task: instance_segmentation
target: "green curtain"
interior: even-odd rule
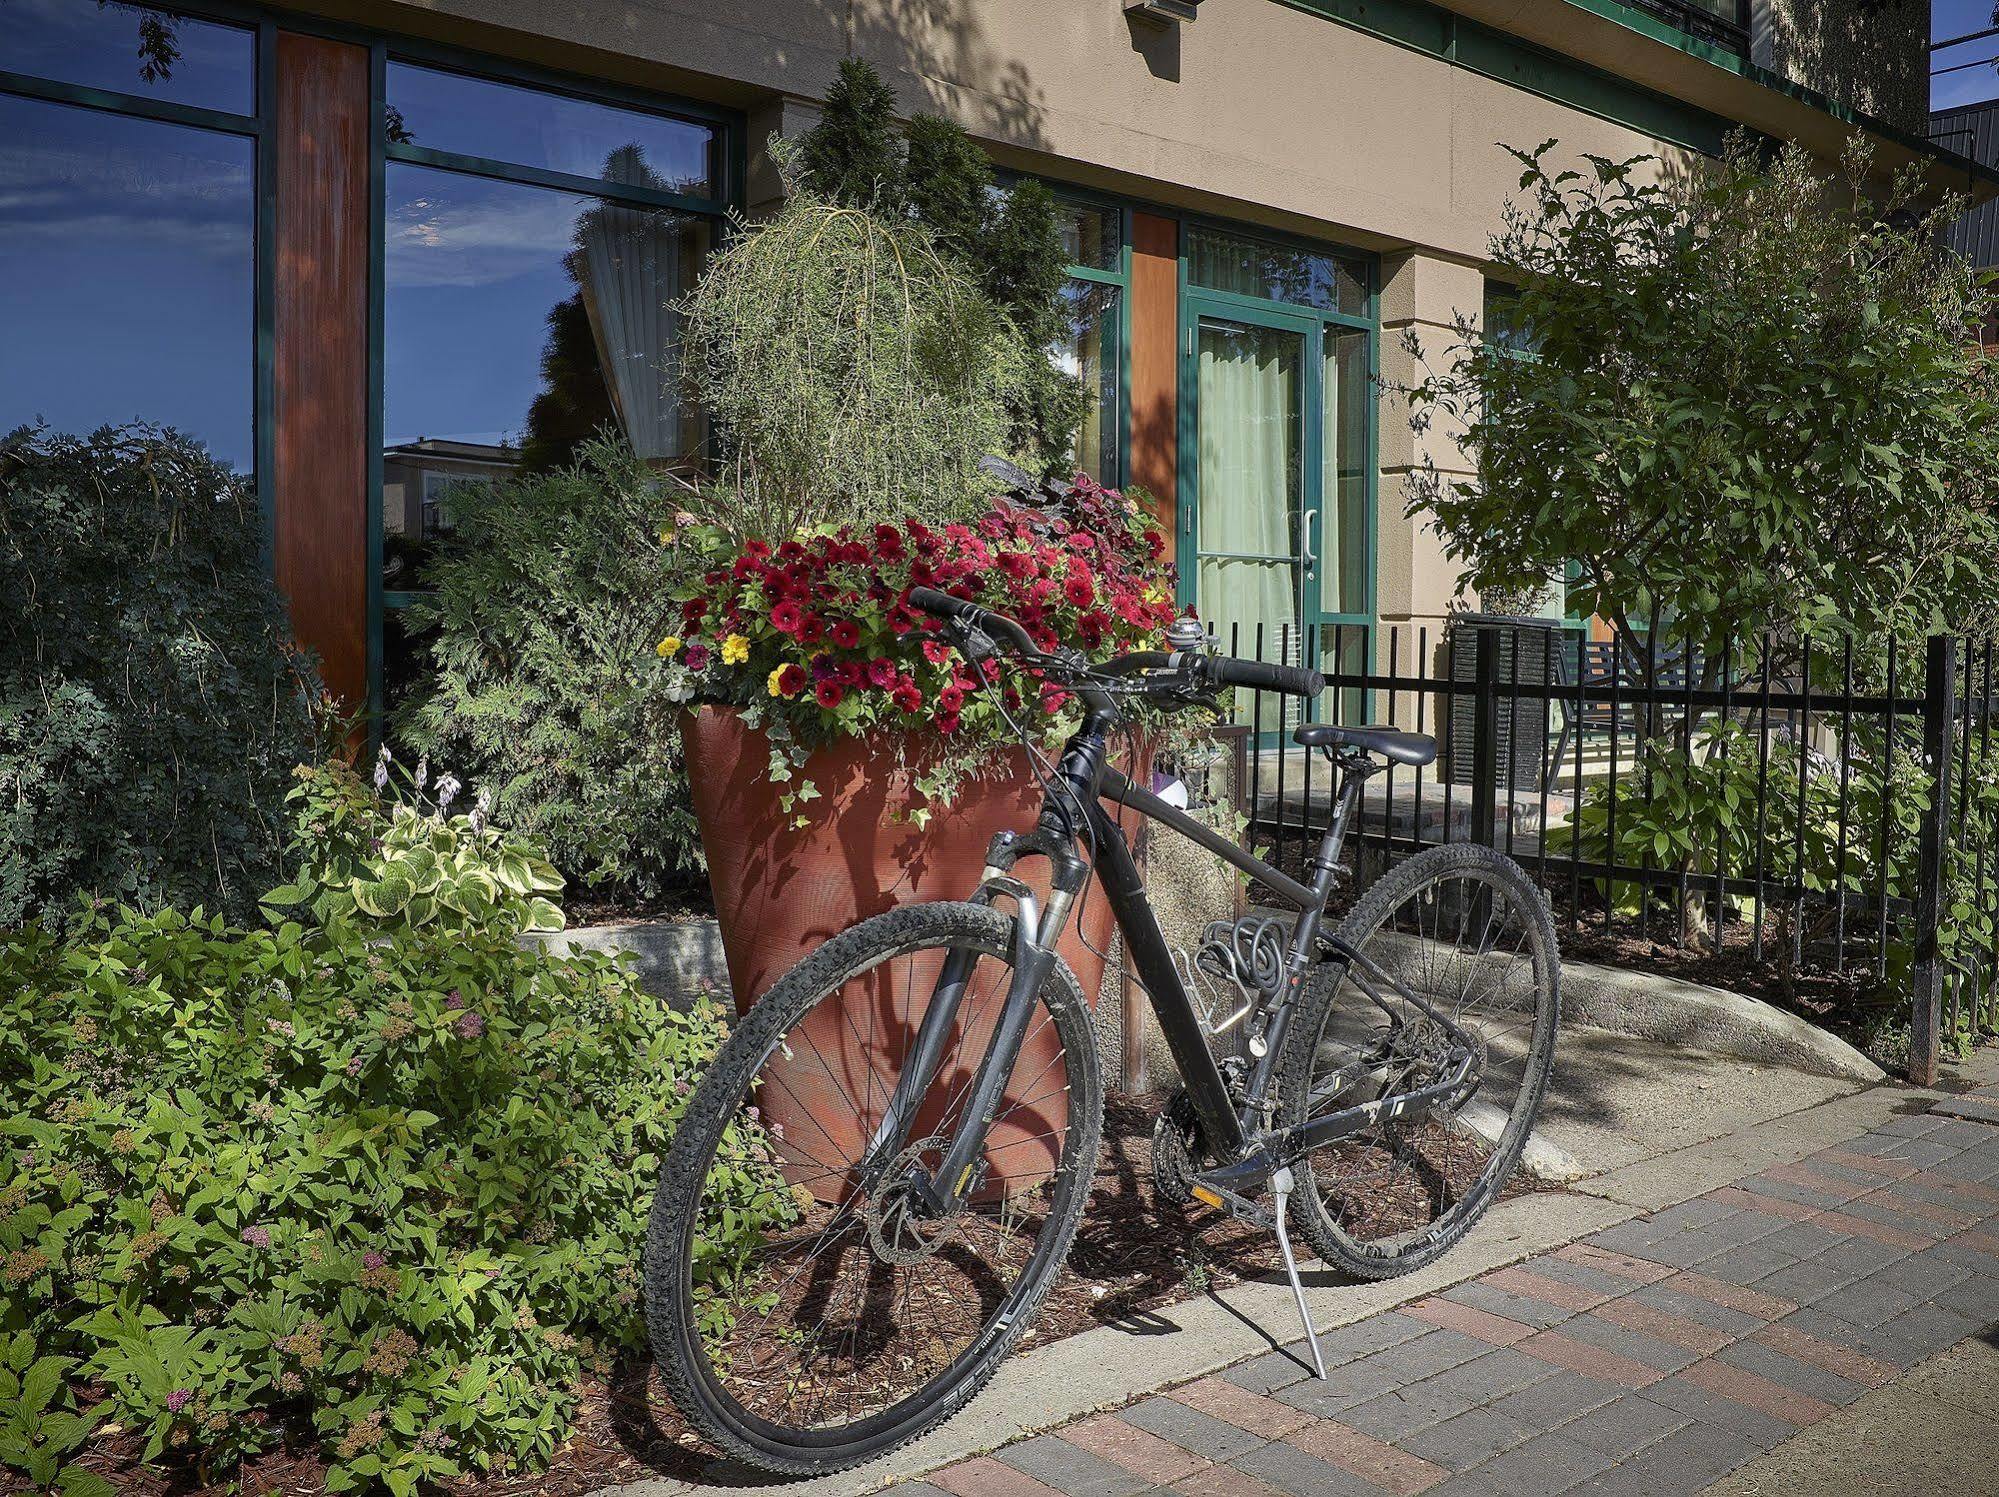
[[[1227,648],[1230,626],[1239,624],[1241,653],[1254,653],[1257,625],[1263,625],[1265,658],[1295,658],[1299,645],[1295,571],[1298,539],[1295,530],[1301,475],[1301,420],[1302,338],[1295,332],[1203,319],[1198,333],[1199,471],[1199,608]],[[1233,553],[1227,558],[1207,556],[1209,552]]]
[[[1369,385],[1365,332],[1328,326],[1325,330],[1322,363],[1322,484],[1323,534],[1317,538],[1320,562],[1321,609],[1328,614],[1362,614],[1366,608],[1367,512],[1366,428]]]

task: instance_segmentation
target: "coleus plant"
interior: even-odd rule
[[[915,790],[926,804],[944,800],[965,778],[997,765],[1024,733],[1056,741],[1076,727],[1077,707],[1062,686],[990,660],[976,667],[959,656],[938,621],[908,606],[910,588],[928,585],[1018,619],[1043,651],[1071,645],[1097,658],[1153,646],[1174,615],[1174,572],[1149,509],[1133,496],[1080,478],[1059,507],[1032,509],[1002,502],[973,522],[934,525],[912,518],[862,529],[848,525],[801,532],[773,541],[684,513],[662,540],[679,583],[672,594],[679,608],[656,647],[671,674],[668,694],[681,702],[735,707],[772,739],[770,776],[790,786],[783,804],[802,824],[817,789],[798,772],[813,750],[848,736],[874,733],[913,770]],[[927,804],[910,813],[919,825],[929,817]]]

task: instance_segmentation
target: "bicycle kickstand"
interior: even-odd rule
[[[1318,1378],[1325,1381],[1327,1374],[1316,1331],[1311,1319],[1287,1229],[1288,1205],[1294,1182],[1292,1170],[1287,1166],[1275,1172],[1271,1180],[1275,1204],[1274,1216],[1276,1236]]]

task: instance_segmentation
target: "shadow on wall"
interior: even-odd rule
[[[1914,133],[1923,134],[1928,116],[1928,65],[1929,5],[1918,0],[1757,0],[1757,62],[1842,104]]]

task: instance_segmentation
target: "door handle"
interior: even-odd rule
[[[1315,575],[1318,560],[1315,542],[1315,524],[1319,517],[1318,509],[1307,509],[1304,514],[1303,537],[1303,562],[1306,575]]]

